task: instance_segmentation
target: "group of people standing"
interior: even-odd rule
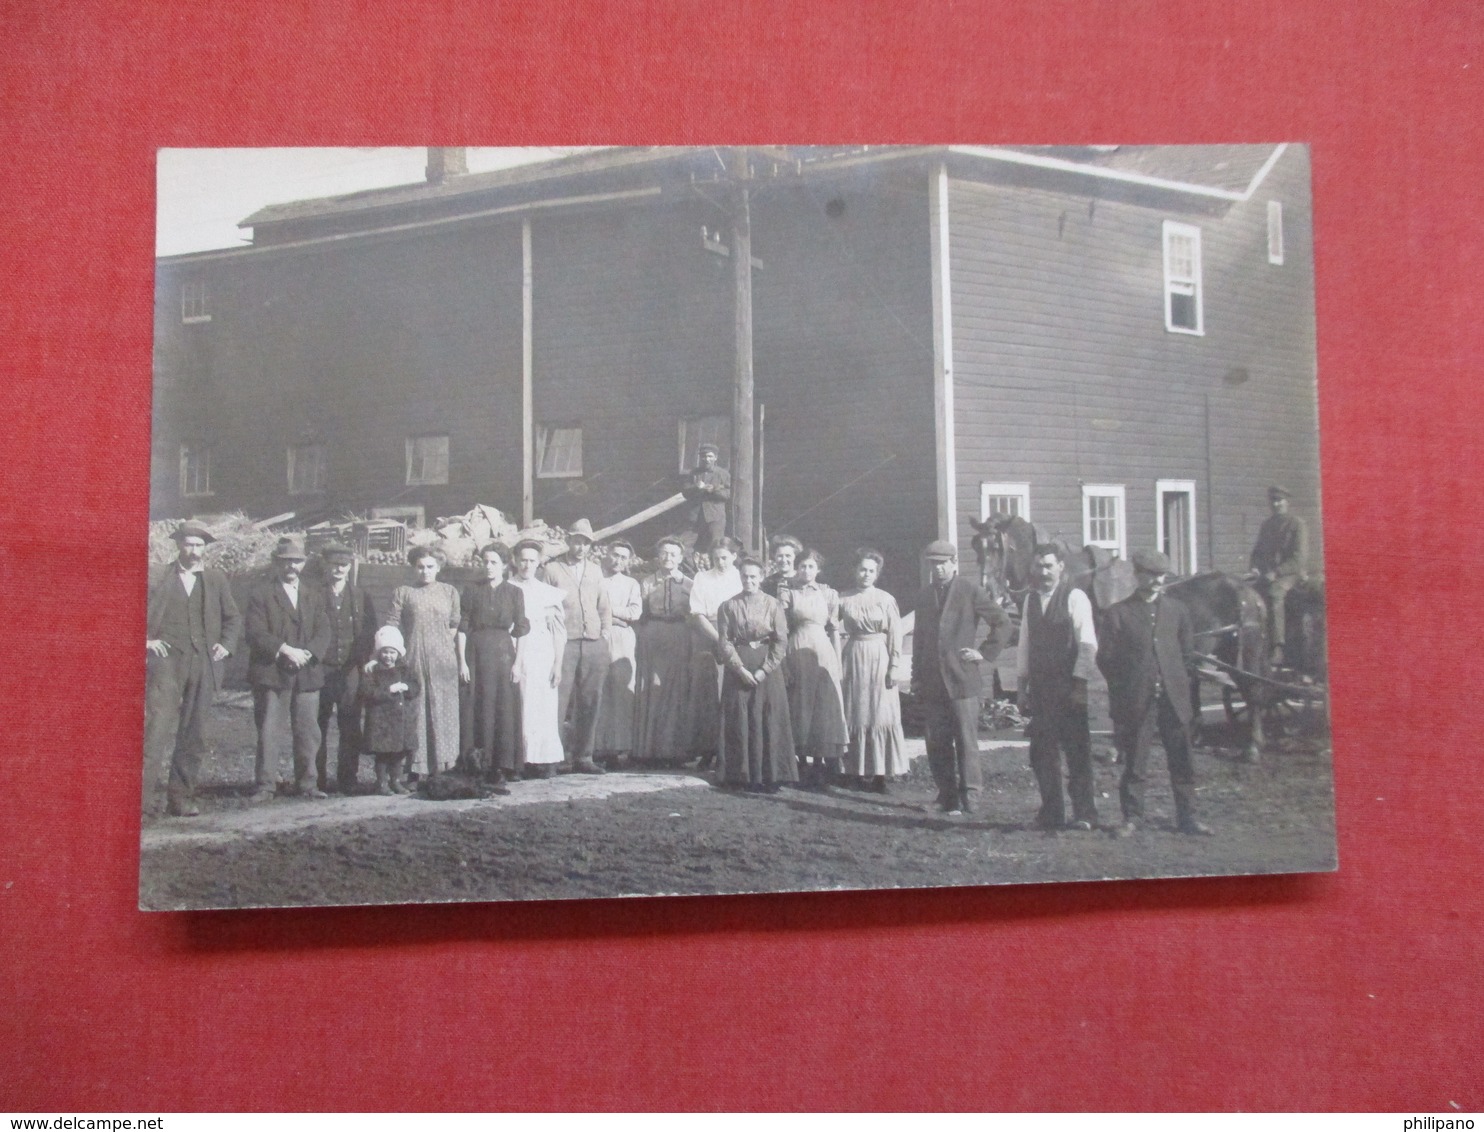
[[[146,806],[192,816],[207,715],[223,661],[246,638],[257,738],[253,801],[267,801],[285,789],[310,797],[358,790],[360,758],[375,758],[377,793],[406,792],[408,780],[448,770],[471,757],[497,793],[523,778],[602,773],[627,763],[713,768],[718,786],[771,792],[786,784],[852,783],[885,794],[909,768],[902,728],[903,628],[896,599],[877,585],[885,559],[867,547],[854,553],[854,586],[842,595],[820,580],[823,558],[789,535],[774,540],[769,566],[717,531],[705,531],[703,569],[682,567],[695,539],[663,537],[654,549],[654,573],[633,579],[634,546],[621,538],[596,548],[590,523],[578,519],[562,557],[546,562],[541,542],[490,543],[477,552],[481,578],[461,590],[441,580],[442,552],[420,545],[407,555],[415,580],[397,588],[383,617],[350,577],[355,552],[336,542],[322,548],[323,580],[301,581],[307,556],[301,539],[286,537],[240,616],[224,575],[201,564],[211,533],[190,522],[174,531],[179,558],[149,594]],[[1031,717],[1029,757],[1042,800],[1034,825],[1047,831],[1097,829],[1086,688],[1095,668],[1106,677],[1120,763],[1121,836],[1143,819],[1148,755],[1156,733],[1165,749],[1180,832],[1209,834],[1197,817],[1189,736],[1194,645],[1189,614],[1162,590],[1171,565],[1157,550],[1132,554],[1138,590],[1095,620],[1087,594],[1069,584],[1059,546],[1043,543],[1034,550],[1034,586],[1022,607],[1017,659],[1019,702]],[[949,815],[975,812],[982,788],[978,738],[983,662],[993,662],[1011,637],[1011,619],[975,581],[959,575],[956,546],[939,540],[924,550],[930,580],[915,599],[910,688],[921,708],[938,809]],[[291,737],[292,780],[283,773],[280,745]],[[332,719],[339,734],[332,768],[327,737]]]

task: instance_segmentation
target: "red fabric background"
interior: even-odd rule
[[[648,1107],[1329,1108],[1436,1110],[1484,1108],[1481,781],[1475,695],[1484,524],[1478,523],[1484,355],[1484,17],[1472,0],[1428,4],[1303,2],[807,3],[192,3],[5,1],[0,59],[6,404],[3,419],[4,770],[0,800],[0,1109]],[[155,147],[167,146],[855,141],[1279,141],[1313,142],[1323,447],[1342,870],[1336,875],[847,895],[166,915],[135,912]]]

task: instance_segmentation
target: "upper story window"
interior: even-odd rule
[[[210,446],[198,441],[186,441],[181,444],[179,465],[180,477],[180,493],[182,497],[198,497],[213,495],[212,480],[212,450]]]
[[[1267,203],[1267,238],[1268,262],[1273,265],[1282,265],[1284,261],[1284,240],[1282,206],[1281,202],[1274,200]]]
[[[1083,486],[1083,544],[1104,548],[1126,558],[1125,491],[1124,485],[1091,484]]]
[[[992,515],[1015,516],[1024,519],[1030,519],[1029,483],[996,483],[984,482],[980,484],[981,502],[981,520],[988,520]]]
[[[708,415],[699,417],[681,419],[679,423],[679,471],[684,472],[697,468],[699,460],[698,451],[701,444],[708,443],[716,445],[719,451],[718,465],[729,466],[731,420],[729,415]]]
[[[1163,225],[1163,246],[1166,331],[1200,335],[1204,333],[1203,324],[1201,262],[1201,230],[1197,227],[1166,220]]]
[[[186,324],[208,322],[212,319],[207,304],[207,294],[205,281],[201,279],[183,281],[181,292],[181,302],[182,322]]]
[[[542,478],[581,477],[583,473],[582,450],[582,428],[575,424],[546,424],[538,426],[536,440],[536,475]]]
[[[287,450],[287,477],[289,494],[296,495],[323,493],[327,488],[327,450],[325,445],[318,443],[308,443],[289,446]]]
[[[411,437],[406,439],[406,484],[410,486],[423,485],[440,485],[449,483],[449,438],[446,434]]]

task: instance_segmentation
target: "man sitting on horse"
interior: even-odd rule
[[[1265,587],[1268,606],[1271,659],[1274,664],[1283,662],[1286,640],[1286,599],[1289,593],[1304,577],[1308,542],[1307,529],[1303,520],[1289,513],[1291,493],[1282,485],[1273,485],[1268,493],[1272,513],[1262,524],[1250,560],[1251,567]]]

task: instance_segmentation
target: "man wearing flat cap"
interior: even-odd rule
[[[178,558],[150,589],[147,605],[146,661],[147,665],[144,797],[144,812],[153,815],[160,811],[162,791],[165,810],[174,816],[194,816],[200,812],[194,798],[201,760],[207,748],[206,724],[214,693],[220,686],[219,664],[237,648],[243,623],[224,572],[203,566],[205,548],[216,539],[202,525],[182,522],[171,536],[178,546]]]
[[[1250,560],[1251,567],[1265,587],[1268,604],[1269,641],[1275,663],[1282,660],[1286,641],[1286,600],[1288,593],[1304,578],[1308,545],[1307,528],[1302,519],[1290,513],[1290,492],[1280,484],[1269,488],[1268,495],[1271,513],[1261,526]]]
[[[612,626],[612,611],[609,592],[604,584],[602,567],[592,554],[594,530],[587,518],[580,518],[568,529],[568,553],[543,565],[540,578],[563,591],[567,637],[563,655],[558,707],[558,723],[568,725],[565,747],[574,772],[588,774],[604,774],[594,759],[597,718],[603,685],[611,662],[610,639]]]
[[[978,739],[978,720],[983,689],[979,661],[993,662],[1009,636],[1010,619],[978,584],[958,575],[957,547],[940,539],[924,550],[932,579],[916,598],[913,643],[912,692],[921,705],[925,722],[927,754],[938,792],[937,807],[948,815],[975,811],[982,785]]]
[[[321,791],[355,792],[362,739],[358,701],[360,667],[371,659],[374,638],[378,623],[371,597],[364,588],[349,582],[356,555],[352,548],[335,540],[319,550],[325,573],[321,593],[330,625],[330,638],[322,663],[324,678],[317,718],[321,734],[316,757],[317,786]],[[333,718],[337,725],[337,748],[334,777],[329,772],[329,726]]]
[[[296,790],[303,797],[324,798],[317,784],[315,760],[320,740],[319,699],[325,680],[324,658],[330,645],[331,627],[320,588],[300,581],[306,558],[303,541],[291,535],[280,539],[272,557],[272,576],[259,582],[250,593],[245,618],[249,658],[248,678],[253,692],[255,722],[258,731],[253,802],[273,799],[280,782],[280,742],[285,728],[291,733]]]
[[[683,491],[690,504],[682,514],[692,535],[692,549],[699,553],[707,553],[727,532],[727,508],[731,487],[730,474],[726,469],[718,466],[719,450],[715,444],[705,443],[698,447],[697,467],[687,475]]]
[[[1132,556],[1137,592],[1110,609],[1100,627],[1097,663],[1107,680],[1110,712],[1123,767],[1120,794],[1123,822],[1118,836],[1130,836],[1143,819],[1148,757],[1156,729],[1165,750],[1174,801],[1176,829],[1182,833],[1207,836],[1211,832],[1196,816],[1194,769],[1188,731],[1193,718],[1190,669],[1193,662],[1194,638],[1191,619],[1183,604],[1161,592],[1171,566],[1163,552],[1139,549]]]

